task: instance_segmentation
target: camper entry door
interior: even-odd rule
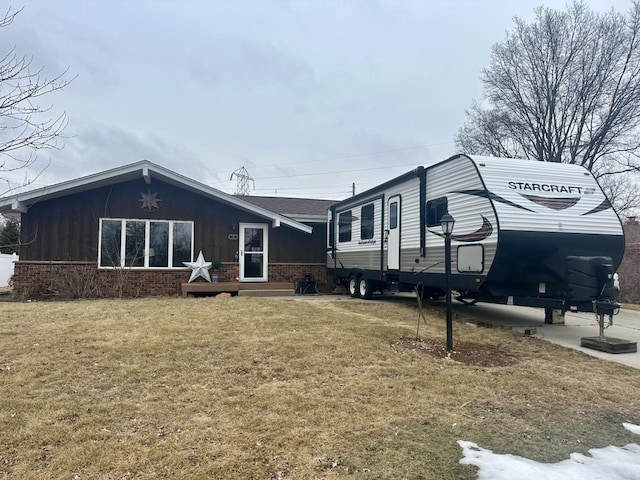
[[[387,270],[398,270],[400,267],[400,240],[401,200],[399,195],[389,197],[387,205]]]

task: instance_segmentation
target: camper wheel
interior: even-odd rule
[[[360,278],[358,284],[359,296],[364,299],[369,299],[372,297],[373,289],[373,284],[371,281],[364,278]]]
[[[354,276],[350,276],[349,279],[348,283],[348,287],[349,293],[351,297],[355,298],[359,297],[358,281],[356,277]]]

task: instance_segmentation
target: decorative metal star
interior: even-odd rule
[[[202,253],[202,251],[200,251],[198,256],[196,262],[183,262],[184,265],[192,269],[192,272],[190,277],[189,282],[190,283],[198,277],[202,277],[209,282],[211,282],[211,278],[208,270],[212,267],[212,262],[206,262]]]
[[[141,193],[141,198],[137,201],[141,202],[141,209],[146,210],[150,212],[154,210],[159,208],[159,204],[162,200],[158,198],[157,199],[158,193],[152,194],[149,190],[147,193]]]

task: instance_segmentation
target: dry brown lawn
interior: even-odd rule
[[[0,478],[41,479],[303,479],[347,477],[357,479],[475,479],[475,468],[460,465],[459,439],[470,440],[498,452],[524,455],[540,461],[559,461],[577,450],[636,442],[638,438],[620,427],[623,421],[640,423],[640,379],[637,371],[506,330],[474,328],[456,322],[454,330],[457,353],[447,358],[443,348],[445,326],[439,312],[427,311],[428,324],[420,326],[420,340],[415,339],[417,312],[415,304],[401,301],[303,301],[244,298],[179,298],[32,303],[0,302]]]

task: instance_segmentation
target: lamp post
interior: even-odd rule
[[[448,352],[453,351],[453,329],[452,318],[451,283],[451,236],[455,222],[454,218],[446,212],[441,219],[441,226],[444,234],[445,242],[445,277],[446,299],[446,322],[447,336],[446,347]]]

